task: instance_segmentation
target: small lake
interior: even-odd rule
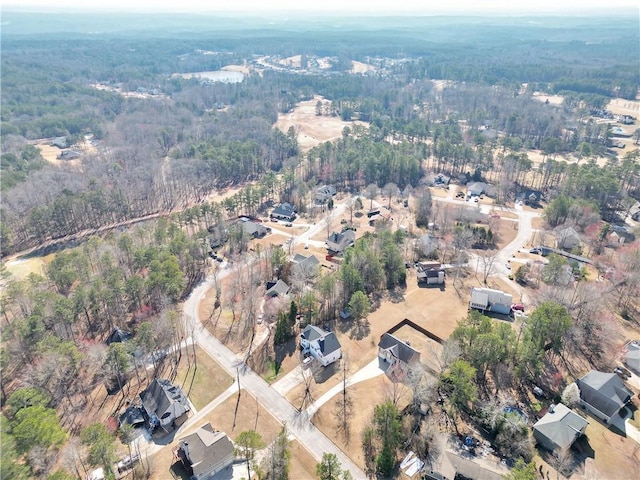
[[[192,78],[199,78],[202,82],[223,83],[238,83],[242,82],[245,76],[242,72],[222,70],[218,70],[216,71],[197,72],[187,73],[177,73],[173,75],[187,79]]]

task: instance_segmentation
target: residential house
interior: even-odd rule
[[[50,144],[52,146],[59,147],[57,148],[64,149],[68,147],[67,140],[65,136],[60,136],[62,137],[57,137],[52,140]]]
[[[547,413],[537,422],[533,425],[533,435],[539,445],[552,452],[557,450],[562,451],[568,449],[585,431],[589,423],[582,417],[561,403],[554,405],[550,405]]]
[[[433,184],[436,186],[444,186],[449,185],[450,181],[450,177],[442,173],[436,174],[433,180]]]
[[[627,346],[627,352],[625,356],[624,361],[625,365],[635,372],[640,376],[640,344],[637,342],[630,342]]]
[[[327,247],[328,251],[334,253],[339,254],[343,253],[346,248],[353,245],[355,242],[355,232],[351,230],[346,230],[340,233],[335,232],[330,235],[327,241]]]
[[[473,308],[482,311],[483,313],[487,311],[502,314],[510,314],[513,301],[512,295],[498,290],[486,288],[477,288],[473,287],[471,293],[470,308]]]
[[[607,237],[607,242],[609,247],[616,248],[621,246],[625,244],[632,243],[635,239],[635,235],[627,228],[623,226],[612,226],[611,229],[612,230]]]
[[[151,432],[155,434],[162,435],[169,433],[182,424],[187,418],[190,408],[187,398],[181,388],[164,379],[155,379],[140,395],[143,407]]]
[[[218,473],[224,470],[232,465],[234,460],[234,446],[232,442],[224,432],[216,431],[210,423],[206,423],[195,432],[181,439],[178,446],[174,451],[174,454],[178,460],[182,462],[187,472],[191,474],[190,479],[195,480],[207,480],[211,479]]]
[[[133,338],[132,334],[121,329],[117,326],[115,326],[112,332],[106,340],[106,344],[109,345],[113,343],[120,343],[125,342]]]
[[[569,226],[570,227],[563,228],[556,230],[555,234],[556,238],[556,248],[566,250],[571,250],[580,244],[580,235],[573,227]]]
[[[623,407],[630,401],[633,394],[615,373],[607,373],[593,370],[575,382],[580,390],[581,405],[595,416],[607,423]]]
[[[326,185],[322,185],[316,189],[315,196],[314,200],[315,204],[321,205],[327,203],[329,199],[336,195],[337,191],[335,187]]]
[[[307,279],[316,277],[318,275],[320,267],[320,262],[315,255],[310,255],[305,257],[304,255],[298,253],[293,257],[292,262],[292,271],[296,274],[302,277]]]
[[[378,356],[381,362],[388,366],[386,370],[387,375],[400,382],[406,376],[410,369],[420,363],[420,353],[407,343],[389,333],[384,333],[381,337],[378,346]]]
[[[289,293],[290,287],[283,281],[279,279],[276,281],[267,282],[266,289],[266,296],[272,297],[284,297]]]
[[[542,198],[542,192],[538,190],[528,189],[521,189],[515,196],[516,202],[521,202],[527,205],[534,207],[538,207]]]
[[[472,182],[467,184],[466,188],[467,190],[467,196],[474,197],[479,197],[480,195],[487,194],[489,190],[489,185],[484,182]]]
[[[77,159],[81,157],[81,153],[77,151],[71,150],[65,150],[60,153],[57,158],[61,160],[70,160]]]
[[[418,262],[416,265],[417,283],[426,283],[427,285],[436,284],[444,284],[445,280],[445,274],[444,270],[441,270],[441,264],[438,262]]]
[[[244,233],[254,238],[262,238],[271,232],[271,228],[267,227],[261,223],[250,221],[241,222]]]
[[[317,360],[321,365],[325,367],[341,358],[341,346],[334,332],[328,332],[309,324],[300,335],[300,348],[304,355],[309,355]]]
[[[618,120],[619,123],[626,125],[630,125],[634,124],[635,120],[635,117],[628,115],[621,115]]]
[[[296,210],[294,206],[288,203],[282,203],[274,208],[271,213],[271,218],[273,218],[290,222],[294,221],[296,217]]]
[[[129,405],[125,410],[119,417],[119,425],[121,426],[127,424],[135,427],[143,425],[145,422],[143,409],[139,406],[133,405]]]

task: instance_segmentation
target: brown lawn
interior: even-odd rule
[[[236,412],[237,394],[233,395],[210,413],[201,423],[206,423],[208,420],[218,430],[226,432],[234,441],[241,432],[248,430],[256,430],[262,437],[263,441],[267,444],[274,440],[281,428],[281,424],[266,410],[262,406],[254,397],[243,389],[240,396],[240,400],[237,406],[237,412],[234,426],[234,410]]]
[[[630,115],[636,117],[636,120],[640,115],[640,101],[635,101],[618,98],[610,101],[609,105],[607,107],[608,110],[617,115]]]
[[[156,453],[150,461],[153,466],[153,473],[151,479],[156,480],[164,480],[171,477],[169,470],[173,463],[172,449],[178,445],[180,439],[192,433],[208,422],[216,429],[224,432],[234,441],[241,432],[249,430],[255,430],[260,434],[265,444],[270,443],[277,435],[281,428],[280,423],[260,405],[252,395],[242,389],[236,413],[234,429],[234,413],[236,409],[237,395],[232,396],[207,415],[199,424],[183,431],[179,431],[171,443]]]
[[[587,460],[584,472],[578,472],[570,478],[577,480],[599,478],[610,480],[625,480],[637,477],[640,460],[640,446],[630,438],[626,438],[611,431],[594,419],[587,417],[589,424],[585,433],[589,445],[594,452],[594,458]]]
[[[290,465],[289,478],[294,479],[310,479],[315,478],[316,474],[315,473],[316,464],[318,463],[306,448],[296,440],[295,440],[290,443],[291,462]]]
[[[489,225],[495,235],[497,234],[496,246],[498,250],[503,248],[515,239],[517,235],[517,222],[507,219],[496,219],[489,217]]]
[[[402,384],[396,384],[394,393],[394,384],[383,374],[378,377],[359,383],[348,388],[354,407],[350,423],[351,432],[350,441],[345,442],[343,436],[338,433],[335,414],[336,404],[340,399],[340,395],[337,395],[319,409],[313,418],[312,422],[317,427],[350,457],[352,461],[364,469],[364,461],[362,453],[361,440],[364,429],[372,417],[375,406],[395,397],[399,398],[398,405],[400,410],[410,403],[410,389]]]
[[[179,365],[177,375],[174,383],[182,388],[189,397],[194,406],[197,410],[201,409],[213,400],[225,390],[233,383],[233,379],[201,348],[196,346],[196,355],[197,367],[193,357],[193,349],[190,347],[183,357]],[[191,366],[187,360],[188,355],[191,360]]]
[[[335,330],[342,347],[343,355],[349,359],[349,372],[353,373],[377,357],[377,345],[381,335],[406,318],[409,319],[443,339],[447,339],[455,328],[459,320],[467,315],[471,286],[481,285],[473,276],[464,279],[459,294],[452,285],[452,279],[448,280],[443,291],[439,288],[426,288],[418,287],[415,270],[407,269],[407,288],[403,293],[403,297],[395,301],[388,299],[382,301],[381,306],[369,315],[368,333],[360,339],[351,337],[351,322],[338,323]],[[311,392],[314,399],[318,398],[341,380],[341,366],[335,366],[318,382],[312,381]],[[301,404],[305,385],[301,384],[286,395],[287,399],[297,406]],[[497,279],[489,285],[497,288],[509,287]]]

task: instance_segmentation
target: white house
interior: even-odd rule
[[[511,311],[511,306],[513,303],[512,295],[501,291],[487,288],[477,288],[473,287],[471,293],[470,308],[474,308],[483,312],[488,311],[503,314],[509,314]]]
[[[304,355],[309,355],[317,360],[323,366],[327,366],[341,358],[341,346],[333,332],[327,332],[313,325],[308,325],[300,335],[300,347]]]

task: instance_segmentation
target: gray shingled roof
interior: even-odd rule
[[[558,448],[563,449],[570,447],[588,424],[587,420],[580,416],[564,405],[560,403],[556,405],[533,426],[535,437],[543,436],[543,443],[549,443],[554,445]]]
[[[313,325],[309,325],[303,330],[303,335],[305,339],[311,342],[312,341],[318,340],[322,354],[325,356],[341,348],[341,346],[334,332],[327,332]]]
[[[109,345],[112,343],[119,343],[124,342],[129,340],[133,337],[132,334],[121,329],[117,326],[115,326],[112,332],[106,340],[106,344]]]
[[[207,473],[220,461],[234,452],[234,448],[232,443],[228,436],[223,432],[215,431],[209,422],[201,427],[194,433],[180,440],[180,448],[185,452],[184,445],[187,444],[188,455],[187,459],[192,467],[194,476],[198,476]]]
[[[289,291],[289,286],[283,281],[279,279],[277,282],[268,282],[267,285],[266,295],[273,296],[286,296]]]
[[[640,349],[632,349],[627,353],[625,357],[625,361],[626,365],[637,372],[640,372]]]
[[[587,374],[576,382],[580,390],[581,399],[599,411],[610,417],[616,414],[630,399],[633,394],[624,384],[620,378],[614,373],[608,373],[592,370]]]
[[[381,337],[381,339],[378,345],[381,350],[389,350],[393,356],[397,358],[401,361],[408,364],[419,358],[420,353],[404,342],[391,334],[385,332]]]
[[[181,388],[164,379],[155,379],[146,390],[141,393],[140,396],[145,410],[150,417],[153,414],[157,415],[162,426],[171,425],[174,420],[190,410],[187,399]],[[170,415],[165,416],[166,412]]]

